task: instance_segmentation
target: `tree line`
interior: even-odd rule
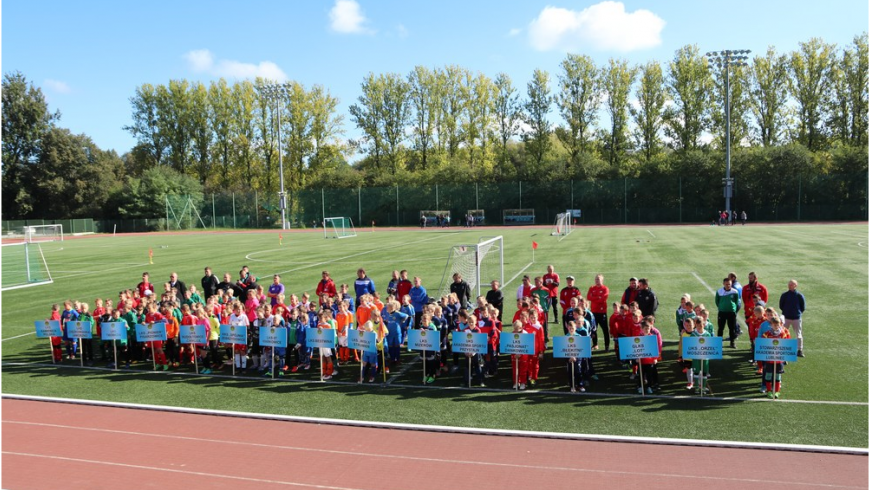
[[[3,219],[34,217],[147,217],[152,194],[227,191],[275,193],[279,186],[279,119],[285,184],[293,205],[295,192],[308,188],[509,181],[594,180],[621,178],[663,178],[687,172],[711,178],[710,192],[718,192],[726,136],[724,72],[693,45],[682,46],[667,63],[651,61],[637,66],[613,57],[600,67],[588,55],[567,54],[554,74],[537,68],[523,87],[502,72],[491,77],[456,65],[432,68],[417,65],[410,73],[368,73],[347,115],[337,113],[338,101],[324,86],[284,82],[282,98],[267,98],[264,88],[271,80],[194,82],[174,79],[163,85],[141,84],[131,97],[131,123],[125,127],[137,144],[124,156],[97,148],[89,137],[58,127],[60,112],[51,112],[41,92],[20,73],[7,73],[3,80]],[[865,170],[868,139],[868,51],[866,32],[841,48],[814,37],[790,53],[779,53],[772,47],[750,59],[747,67],[730,67],[731,147],[745,179],[768,177],[786,169],[811,174]],[[780,161],[783,148],[791,155],[801,155],[778,169],[766,169],[770,161]],[[344,138],[346,123],[354,124],[361,135],[356,141]]]

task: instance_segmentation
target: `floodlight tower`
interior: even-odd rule
[[[730,150],[731,142],[730,119],[730,91],[729,68],[733,66],[743,67],[748,66],[747,61],[750,50],[724,50],[705,53],[708,60],[716,64],[720,69],[724,67],[725,75],[725,86],[726,90],[725,101],[726,127],[726,173],[724,181],[724,192],[726,212],[728,213],[728,221],[731,221],[731,198],[733,194],[733,179],[731,177],[731,154]]]
[[[281,103],[288,97],[289,91],[288,83],[279,84],[267,84],[259,86],[261,95],[271,102],[275,102],[277,117],[277,126],[280,182],[279,201],[279,206],[281,210],[281,216],[282,230],[287,229],[286,214],[286,196],[284,184],[283,161],[281,130]]]

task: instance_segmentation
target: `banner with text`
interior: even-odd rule
[[[535,334],[529,333],[520,333],[502,332],[499,343],[499,353],[509,355],[535,355]]]
[[[242,325],[237,326],[233,325],[226,325],[222,324],[219,328],[219,339],[220,343],[229,344],[247,344],[247,328]]]
[[[488,350],[487,346],[488,336],[484,333],[477,333],[456,331],[452,335],[452,352],[456,353],[471,354],[486,354]]]
[[[165,341],[167,337],[166,332],[166,324],[161,322],[162,323],[155,323],[143,325],[144,324],[136,324],[135,328],[136,330],[136,337],[138,342],[161,341]]]
[[[68,321],[66,324],[67,332],[67,336],[72,339],[73,338],[92,339],[92,326],[91,322],[73,321]]]
[[[101,336],[102,340],[127,340],[127,323],[122,321],[123,322],[103,322],[101,325]]]
[[[364,330],[350,330],[348,333],[348,349],[359,350],[364,352],[377,353],[376,336],[375,332],[368,332]]]
[[[331,348],[335,347],[336,338],[335,335],[335,330],[330,328],[306,328],[306,347],[313,348]]]
[[[423,330],[413,329],[408,332],[408,348],[412,350],[425,351],[440,351],[440,332],[433,330]]]
[[[591,337],[585,336],[566,336],[556,336],[552,338],[553,342],[553,354],[554,358],[592,358],[592,350]]]
[[[696,360],[723,359],[722,337],[706,337],[700,336],[696,337],[690,336],[682,338],[682,356],[684,360]]]
[[[755,339],[755,347],[754,358],[757,361],[772,362],[797,362],[798,343],[798,339],[779,339],[759,337]]]
[[[657,338],[655,335],[646,335],[648,336],[626,337],[622,337],[618,338],[619,346],[619,352],[621,360],[632,360],[644,358],[655,358],[659,357],[659,352]]]
[[[36,337],[39,338],[58,337],[62,336],[60,321],[56,320],[37,320],[35,323]]]
[[[179,332],[179,339],[181,344],[205,344],[208,342],[205,325],[185,325],[180,327]]]
[[[259,328],[259,342],[262,347],[276,347],[278,348],[287,347],[288,338],[287,333],[287,329],[283,327],[269,327],[263,326]]]

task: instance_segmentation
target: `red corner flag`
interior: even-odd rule
[[[532,245],[533,250],[536,250],[538,247],[538,243],[534,241],[533,240]]]

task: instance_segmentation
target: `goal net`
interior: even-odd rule
[[[454,274],[459,273],[468,284],[475,296],[481,295],[481,291],[495,279],[504,285],[504,249],[502,236],[495,237],[483,237],[477,244],[461,245],[455,245],[451,247],[439,289],[439,296],[444,296],[450,293],[450,285],[453,281]]]
[[[49,284],[53,282],[48,269],[41,246],[37,243],[31,243],[27,241],[16,243],[2,245],[2,291],[23,288],[43,284]]]
[[[351,218],[347,217],[332,217],[324,219],[324,238],[344,238],[357,236]]]
[[[33,243],[59,241],[63,241],[63,228],[61,224],[52,224],[50,225],[38,225],[24,226],[23,229],[24,241],[28,243]]]
[[[550,234],[553,236],[566,236],[573,231],[570,213],[561,213],[557,215],[552,233]]]

